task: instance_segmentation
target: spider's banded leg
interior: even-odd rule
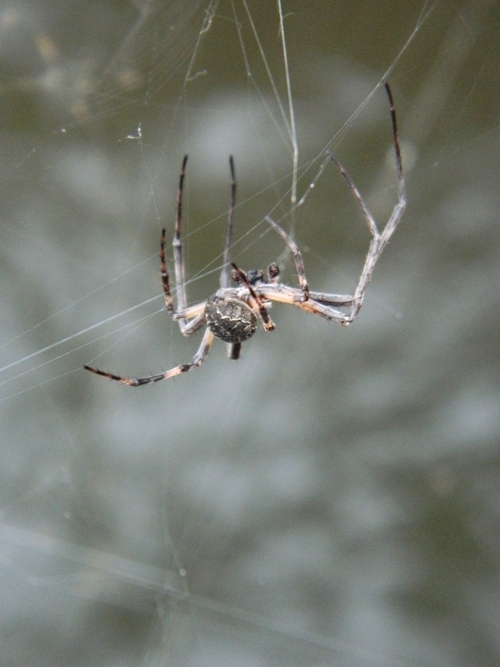
[[[266,215],[265,219],[272,227],[286,242],[293,254],[299,282],[303,295],[303,300],[308,300],[310,293],[305,273],[305,269],[303,259],[296,243],[273,219]]]
[[[303,302],[303,293],[301,289],[279,283],[277,284],[269,283],[262,286],[262,288],[257,287],[257,293],[264,295],[266,299],[279,301],[283,300],[284,303],[299,304]],[[343,306],[348,307],[353,304],[354,294],[333,294],[315,291],[310,291],[310,299],[328,306]],[[280,294],[285,296],[283,299],[279,296]],[[271,298],[271,294],[276,296]]]
[[[341,324],[349,324],[349,316],[337,309],[325,304],[318,302],[311,298],[305,301],[301,298],[297,298],[297,294],[293,292],[300,292],[291,288],[285,288],[284,290],[276,291],[263,288],[259,292],[260,296],[267,300],[279,302],[288,305],[293,305],[306,311],[312,314],[318,315],[330,321],[334,321]]]
[[[205,360],[209,352],[214,336],[211,331],[207,328],[197,352],[190,364],[183,364],[175,367],[161,374],[135,379],[127,378],[110,373],[88,366],[84,366],[85,369],[102,376],[122,383],[128,386],[138,387],[147,384],[153,383],[172,378],[189,371],[201,365]]]
[[[229,155],[229,163],[231,179],[231,197],[230,206],[228,214],[228,222],[225,246],[223,260],[223,266],[220,279],[221,288],[225,289],[229,287],[230,283],[229,269],[231,256],[234,213],[236,204],[236,181],[233,155]],[[228,343],[227,348],[228,358],[232,360],[239,360],[241,351],[241,343]]]
[[[183,335],[188,336],[198,331],[205,323],[205,316],[204,314],[206,303],[205,301],[189,307],[182,311],[174,312],[173,317],[175,321],[181,320],[185,323],[181,329]]]
[[[344,295],[330,294],[321,292],[311,291],[310,294],[310,298],[318,302],[322,303],[326,305],[341,306],[351,306],[353,302],[354,295]]]
[[[391,90],[388,83],[385,81],[385,88],[390,104],[390,109],[397,176],[398,178],[398,202],[394,207],[390,217],[379,237],[372,240],[366,260],[355,292],[353,305],[349,318],[351,322],[357,315],[361,306],[366,289],[369,283],[376,263],[384,248],[394,232],[406,208],[406,200],[405,185],[397,125],[395,108]]]
[[[243,283],[245,284],[255,302],[266,331],[271,331],[275,329],[275,324],[270,318],[261,298],[256,292],[248,280],[246,273],[239,268],[233,261],[231,264]]]
[[[223,258],[223,266],[220,279],[220,284],[221,288],[228,288],[230,284],[229,268],[232,242],[233,224],[234,214],[236,203],[236,182],[233,156],[229,155],[229,161],[231,180],[231,200],[228,215],[228,222],[225,247]]]
[[[170,291],[169,276],[165,252],[165,247],[166,229],[162,227],[160,256],[161,262],[161,276],[165,297],[165,301],[168,312],[172,315],[174,312],[174,304],[172,296]]]
[[[342,164],[329,153],[330,157],[337,167],[349,186],[362,211],[373,238],[354,294],[351,310],[346,323],[352,322],[357,316],[361,307],[365,293],[371,278],[375,265],[383,250],[393,233],[403,214],[406,206],[405,186],[396,119],[396,114],[392,95],[389,85],[385,83],[385,88],[389,99],[393,134],[393,141],[396,159],[396,167],[398,179],[398,201],[393,210],[389,219],[381,233],[379,231],[375,221],[356,186]]]
[[[380,236],[377,224],[371,213],[367,207],[359,191],[343,165],[329,152],[327,153],[336,166],[346,181],[357,201],[363,213],[368,226],[373,238],[377,238]]]
[[[406,208],[406,193],[401,154],[397,125],[396,112],[391,90],[388,83],[386,81],[384,84],[389,101],[393,134],[393,141],[395,153],[395,158],[398,181],[398,202],[394,208],[392,213],[381,235],[379,254],[385,246],[392,235]]]
[[[346,323],[349,323],[355,319],[361,307],[366,289],[367,289],[376,262],[380,254],[379,248],[380,242],[380,234],[376,223],[372,215],[366,205],[359,191],[346,170],[343,166],[333,155],[329,153],[331,159],[337,167],[349,186],[362,211],[372,236],[372,238],[366,260],[359,279],[352,302],[351,310]]]
[[[396,161],[396,165],[398,180],[399,199],[405,201],[406,197],[405,192],[405,182],[404,180],[402,163],[401,152],[398,133],[395,107],[391,90],[388,82],[384,82],[384,86],[389,100],[390,106],[391,120],[393,132],[393,140],[395,151]]]
[[[184,265],[182,241],[181,235],[182,221],[183,193],[187,161],[189,155],[185,155],[182,163],[179,181],[177,200],[177,212],[175,230],[173,242],[174,261],[176,281],[177,301],[177,311],[181,313],[186,310],[187,299],[185,285],[185,269]],[[175,319],[178,321],[181,332],[184,334],[188,324],[185,317],[180,317]]]

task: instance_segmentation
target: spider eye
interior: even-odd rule
[[[263,281],[264,273],[260,270],[252,269],[248,271],[247,276],[248,282],[253,286],[254,286],[259,282]]]
[[[233,269],[231,272],[231,279],[238,284],[240,284],[242,281],[241,277],[236,270]]]
[[[275,282],[278,277],[280,273],[280,270],[277,264],[273,262],[268,267],[268,273],[269,281],[271,282]]]

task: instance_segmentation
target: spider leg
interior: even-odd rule
[[[405,185],[397,126],[395,109],[391,89],[386,81],[384,85],[389,100],[398,184],[398,200],[382,232],[380,232],[374,219],[355,184],[341,163],[329,153],[330,158],[335,164],[346,181],[362,211],[372,236],[368,252],[352,301],[351,310],[345,323],[348,324],[356,318],[363,302],[364,296],[376,264],[385,246],[391,237],[403,215],[407,204],[406,200]]]
[[[178,310],[185,310],[187,301],[185,289],[185,273],[181,235],[183,196],[183,191],[185,176],[185,172],[188,156],[185,154],[182,164],[179,182],[177,201],[177,213],[174,237],[173,241],[174,259],[176,282]]]
[[[275,286],[267,284],[258,289],[258,294],[266,300],[279,302],[288,305],[293,305],[302,309],[312,314],[318,315],[330,321],[334,321],[343,324],[349,323],[348,315],[330,305],[317,301],[311,296],[308,300],[304,301],[302,292],[300,290],[283,285],[278,285],[279,289],[268,289]],[[343,301],[339,305],[349,305],[353,302],[351,297],[347,304]],[[329,296],[321,293],[320,296],[324,297]]]
[[[184,273],[182,255],[182,246],[180,234],[182,219],[182,206],[183,188],[185,176],[185,172],[188,156],[185,155],[183,161],[179,178],[179,182],[177,200],[177,214],[174,238],[174,248],[176,276],[176,282],[178,289],[178,298],[180,309],[185,309],[185,303],[186,301],[185,294],[182,294],[181,286],[178,280],[177,262],[180,256],[180,274],[182,278]],[[160,255],[161,259],[161,274],[167,309],[171,315],[174,313],[174,303],[171,295],[168,269],[166,261],[165,246],[166,229],[162,228],[161,249]],[[180,246],[180,251],[176,252],[177,246]],[[185,284],[182,280],[182,288]]]
[[[258,310],[266,331],[271,331],[275,329],[275,324],[270,318],[262,299],[250,283],[245,272],[240,269],[233,261],[231,264],[241,280],[245,285],[249,291],[256,305],[256,309]]]
[[[188,336],[198,331],[205,323],[205,319],[204,310],[205,312],[206,301],[202,302],[187,308],[183,311],[178,310],[173,313],[173,318],[175,322],[181,320],[185,322],[184,329],[181,329],[183,335]],[[190,320],[189,323],[185,321]]]
[[[267,283],[261,286],[256,286],[257,293],[262,295],[266,299],[297,305],[304,302],[303,293],[301,289],[278,283]],[[315,291],[310,291],[309,295],[311,299],[328,306],[341,306],[348,307],[352,305],[355,296],[351,294],[333,294]]]
[[[161,245],[161,275],[165,296],[166,307],[168,311],[178,323],[182,334],[188,336],[199,330],[204,323],[203,313],[192,314],[193,309],[198,310],[198,306],[187,308],[187,300],[185,286],[185,273],[181,233],[182,221],[183,192],[188,155],[185,155],[182,163],[179,181],[177,200],[177,215],[173,242],[175,271],[177,292],[177,309],[176,311],[170,289],[169,274],[166,259],[165,247],[166,229],[162,228]],[[194,321],[188,322],[192,317],[196,317]]]
[[[326,305],[343,306],[349,306],[353,304],[354,295],[344,295],[330,294],[321,292],[311,291],[310,294],[310,298],[316,301]]]
[[[207,327],[199,348],[191,363],[179,365],[163,373],[142,378],[133,379],[120,376],[110,373],[85,365],[84,368],[96,374],[124,384],[130,386],[137,387],[147,384],[154,383],[174,377],[187,372],[201,365],[205,360],[208,354],[214,338],[212,333]]]
[[[220,279],[221,288],[228,288],[230,284],[229,269],[231,254],[232,239],[234,214],[236,203],[236,180],[235,175],[234,160],[232,155],[229,155],[229,161],[231,180],[231,200],[228,215],[228,222],[225,246],[223,260],[223,266]],[[239,359],[241,351],[241,343],[228,343],[227,348],[228,358],[232,360]]]
[[[303,300],[306,301],[310,297],[310,292],[305,274],[305,269],[303,259],[296,243],[277,223],[268,216],[264,218],[273,228],[286,242],[293,254],[299,281],[303,296]]]
[[[221,288],[228,288],[230,284],[229,270],[232,241],[233,223],[236,200],[236,184],[234,164],[233,156],[229,155],[229,162],[231,178],[231,201],[228,216],[228,222],[225,246],[223,260],[223,267],[220,279],[220,284]]]
[[[173,299],[171,295],[170,289],[168,268],[166,260],[165,250],[166,230],[163,226],[161,236],[160,252],[161,268],[161,276],[165,297],[165,301],[168,312],[172,315],[174,312],[174,304]]]
[[[161,260],[161,276],[165,295],[165,299],[167,310],[174,320],[178,320],[181,314],[183,324],[180,328],[183,335],[187,336],[192,334],[199,330],[204,325],[204,307],[205,303],[194,306],[183,311],[175,311],[173,299],[170,292],[169,277],[165,254],[165,243],[166,231],[163,227],[161,239],[161,250],[160,254]],[[184,320],[195,317],[188,324]]]
[[[165,297],[166,306],[168,311],[178,323],[181,331],[183,335],[189,335],[199,328],[200,328],[203,322],[201,317],[198,323],[199,327],[195,328],[192,322],[187,322],[187,318],[183,314],[187,309],[187,302],[185,284],[185,272],[181,234],[182,220],[183,191],[188,155],[185,155],[182,163],[179,181],[177,200],[177,215],[173,242],[175,271],[177,294],[177,311],[175,310],[173,299],[171,295],[168,269],[166,260],[165,247],[165,237],[166,233],[165,228],[162,229],[160,258],[161,256],[161,274]]]

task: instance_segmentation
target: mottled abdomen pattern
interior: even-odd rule
[[[248,305],[239,299],[231,298],[223,298],[213,295],[207,301],[205,312],[205,316],[207,325],[214,335],[216,337],[227,343],[240,343],[248,339],[255,333],[257,325],[257,317]]]

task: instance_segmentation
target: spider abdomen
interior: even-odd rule
[[[257,318],[255,314],[245,302],[237,298],[223,298],[214,294],[207,301],[205,309],[205,318],[208,327],[216,337],[227,343],[240,343],[248,339],[255,333],[257,326]]]

